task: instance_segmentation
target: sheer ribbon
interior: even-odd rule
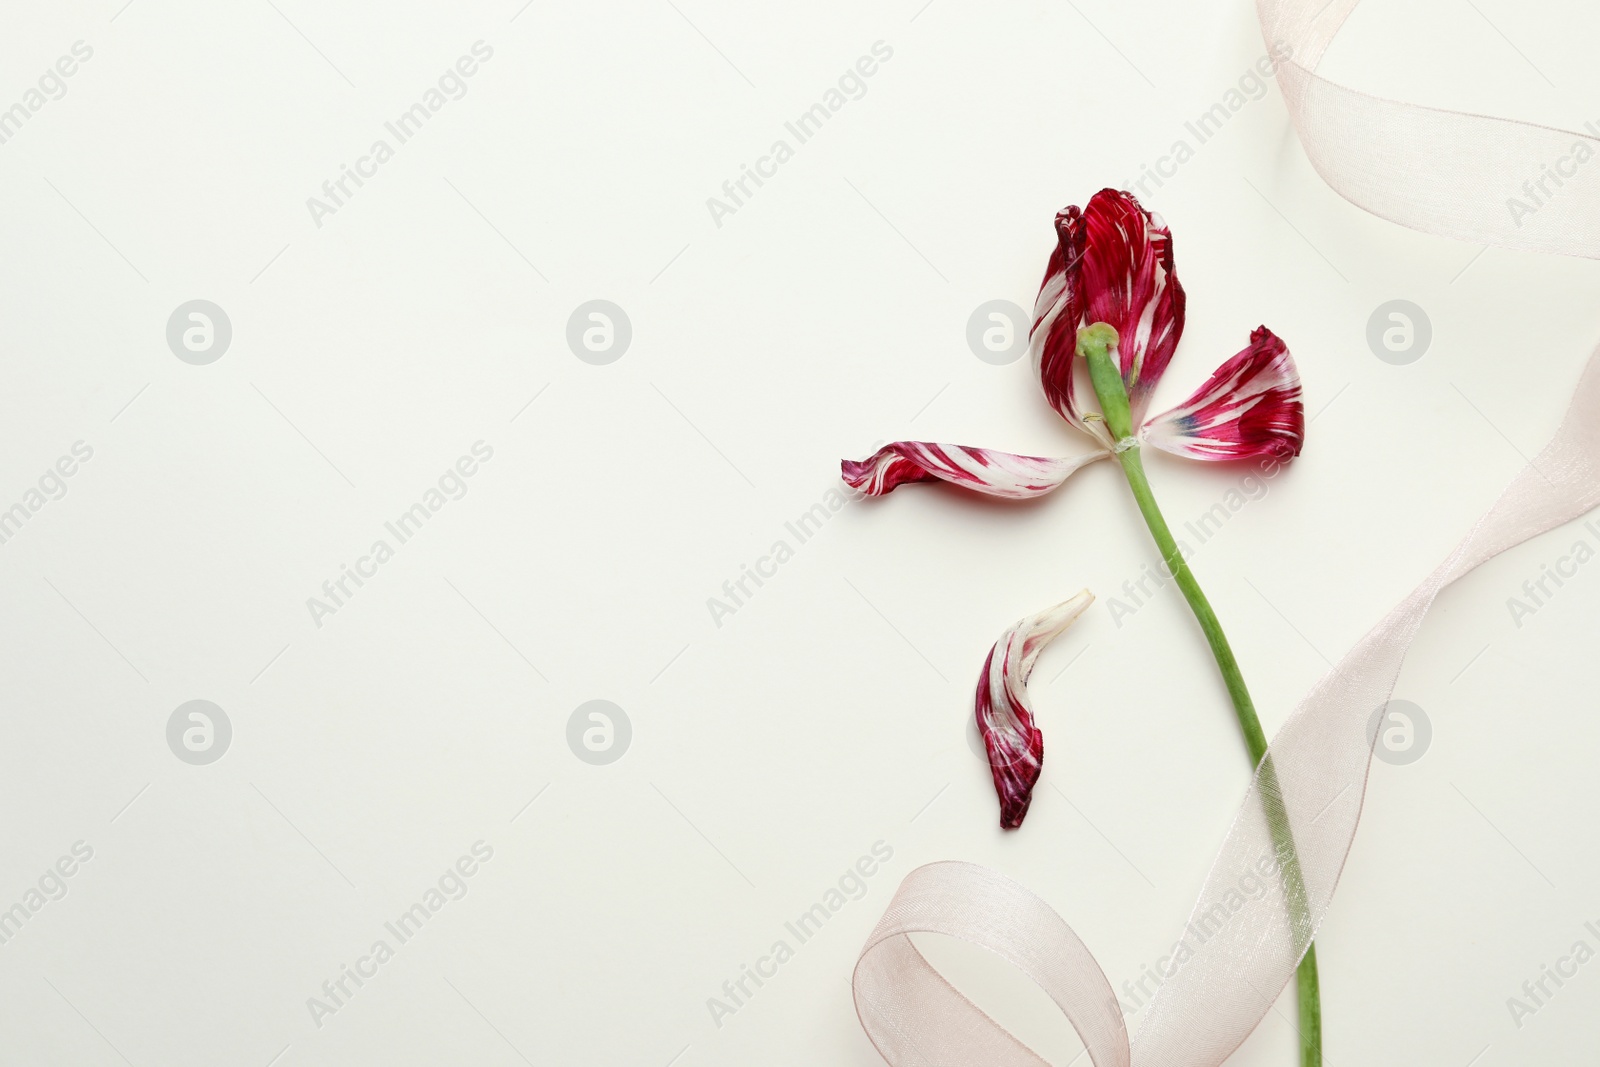
[[[939,932],[984,947],[1021,969],[1050,995],[1082,1039],[1094,1067],[1217,1067],[1250,1035],[1289,981],[1329,905],[1358,826],[1373,751],[1368,719],[1388,700],[1411,642],[1440,590],[1489,559],[1600,504],[1600,354],[1595,352],[1555,436],[1436,569],[1373,628],[1304,698],[1271,743],[1269,773],[1258,769],[1188,921],[1177,933],[1136,1039],[1130,1042],[1116,997],[1098,962],[1058,914],[1030,891],[992,870],[959,861],[930,864],[907,875],[863,950],[852,979],[858,1016],[870,1039],[893,1066],[1042,1067],[1046,1062],[950,985],[921,955],[909,935]],[[1599,151],[1600,141],[1585,134],[1383,100],[1330,82],[1314,72],[1328,45],[1359,0],[1258,0],[1266,41],[1288,46],[1293,58],[1279,65],[1278,80],[1308,155],[1328,184],[1355,204],[1401,224],[1445,236],[1532,250],[1600,258],[1600,213],[1582,190],[1546,180],[1533,198],[1522,182]],[[1305,896],[1285,886],[1285,863],[1266,814],[1270,808],[1286,813]]]

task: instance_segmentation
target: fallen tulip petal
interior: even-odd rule
[[[1031,499],[1053,491],[1076,470],[1109,454],[1103,450],[1069,458],[1032,457],[972,447],[924,442],[901,441],[888,444],[863,461],[843,460],[841,465],[844,482],[869,496],[880,496],[907,482],[943,481],[989,495],[1012,499]]]
[[[1042,769],[1043,737],[1028,706],[1026,684],[1039,654],[1048,643],[1068,628],[1094,602],[1093,594],[1085,590],[1061,604],[1019,621],[1001,636],[989,653],[977,686],[975,708],[977,726],[984,741],[1001,809],[1001,828],[1019,828],[1030,806],[1032,791]]]
[[[1208,461],[1274,456],[1282,460],[1299,455],[1303,445],[1305,425],[1299,376],[1285,343],[1263,325],[1252,333],[1250,346],[1225,362],[1186,402],[1149,420],[1141,434],[1150,445],[1178,455]]]

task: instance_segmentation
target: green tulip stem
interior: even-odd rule
[[[1174,579],[1200,626],[1215,659],[1232,702],[1252,763],[1260,769],[1260,792],[1277,854],[1282,860],[1286,893],[1294,921],[1303,923],[1310,909],[1290,826],[1268,744],[1236,658],[1215,613],[1180,550],[1154,498],[1132,430],[1130,406],[1115,352],[1118,339],[1115,329],[1101,322],[1078,331],[1078,353],[1086,358],[1105,424],[1116,444],[1115,453],[1141,513],[1160,552],[1167,572]],[[1315,944],[1309,945],[1297,971],[1302,1067],[1321,1067],[1321,1006]]]

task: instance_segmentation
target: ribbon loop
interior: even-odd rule
[[[1600,210],[1594,180],[1583,181],[1589,162],[1600,154],[1600,129],[1591,122],[1584,131],[1569,131],[1521,121],[1426,106],[1376,96],[1336,83],[1317,73],[1324,53],[1361,0],[1256,0],[1266,43],[1289,57],[1277,64],[1278,83],[1308,159],[1331,188],[1360,208],[1407,227],[1460,240],[1540,252],[1600,258]]]
[[[1443,563],[1360,640],[1302,700],[1276,736],[1250,786],[1193,910],[1161,969],[1163,983],[1152,999],[1131,1052],[1117,1002],[1100,967],[1071,929],[1039,898],[998,873],[965,863],[936,863],[909,874],[862,954],[853,984],[862,1025],[891,1065],[1036,1067],[1044,1061],[947,983],[910,943],[909,933],[939,932],[988,948],[1016,965],[1047,991],[1081,1035],[1096,1067],[1219,1067],[1257,1026],[1292,976],[1332,898],[1359,823],[1373,751],[1367,721],[1389,698],[1412,640],[1440,590],[1500,553],[1600,505],[1600,353],[1595,352],[1553,440],[1516,478]],[[1552,178],[1525,185],[1530,176],[1600,157],[1600,125],[1581,133],[1385,100],[1328,81],[1315,72],[1325,51],[1359,0],[1257,0],[1264,37],[1277,55],[1279,84],[1308,156],[1332,188],[1367,211],[1425,232],[1518,248],[1600,258],[1600,186],[1550,189]],[[1297,877],[1283,877],[1289,858],[1273,833],[1267,811],[1281,812],[1291,830]]]
[[[1332,898],[1359,823],[1374,741],[1365,733],[1368,716],[1387,701],[1413,638],[1440,590],[1500,553],[1600,505],[1600,355],[1592,355],[1554,439],[1525,467],[1443,563],[1352,648],[1304,698],[1271,743],[1272,771],[1258,770],[1171,955],[1131,1053],[1115,997],[1094,957],[1060,917],[1035,895],[999,873],[967,863],[935,863],[908,875],[862,954],[855,976],[856,1003],[863,1027],[891,1065],[1038,1067],[1043,1061],[947,983],[910,943],[908,933],[939,932],[985,947],[1015,964],[1051,995],[1083,1038],[1095,1067],[1219,1067],[1255,1028],[1292,976]],[[1294,907],[1283,875],[1286,858],[1265,814],[1269,805],[1286,813],[1303,884],[1303,901]]]
[[[906,876],[860,956],[852,983],[860,1023],[886,1061],[894,1067],[1048,1067],[1045,1061],[953,987],[920,953],[908,935],[929,932],[951,936],[991,951],[1024,972],[1050,996],[1083,1040],[1093,1067],[1130,1067],[1129,1041],[1118,1002],[1094,956],[1060,916],[1035,894],[996,871],[971,863],[948,861],[921,866]]]

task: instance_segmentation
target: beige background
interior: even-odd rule
[[[958,857],[998,866],[1053,902],[1121,985],[1156,960],[1179,928],[1246,782],[1247,764],[1203,643],[1171,590],[1116,626],[1105,601],[1155,557],[1115,471],[1099,465],[1041,504],[1006,508],[924,488],[837,513],[719,628],[705,604],[836,485],[837,460],[904,436],[1062,455],[1080,445],[1041,401],[1025,361],[994,367],[967,348],[967,316],[991,299],[1030,305],[1059,206],[1139,175],[1263,53],[1247,4],[821,3],[788,12],[706,0],[408,5],[112,0],[10,9],[0,19],[0,108],[18,101],[79,40],[94,52],[0,149],[5,298],[0,393],[0,508],[18,501],[79,440],[94,453],[0,550],[2,909],[82,841],[94,853],[0,950],[3,1064],[874,1064],[847,987],[854,955],[901,877],[919,862]],[[1445,552],[1547,435],[1600,332],[1595,265],[1457,245],[1397,228],[1340,202],[1308,169],[1274,89],[1248,102],[1147,200],[1172,224],[1191,317],[1158,405],[1176,402],[1265,321],[1291,343],[1313,415],[1305,455],[1198,552],[1194,563],[1239,650],[1268,726]],[[1506,602],[1587,534],[1577,525],[1511,552],[1444,594],[1396,690],[1431,718],[1432,747],[1414,764],[1376,766],[1364,826],[1321,941],[1329,1064],[1578,1063],[1588,1054],[1600,971],[1586,967],[1518,1029],[1505,1002],[1598,922],[1592,691],[1600,568],[1585,567],[1519,627]],[[1325,69],[1372,90],[1562,124],[1594,119],[1593,23],[1573,4],[1421,1],[1363,7]],[[964,726],[981,657],[1005,624],[1086,586],[1103,601],[1041,660],[1033,690],[1050,746],[1028,825],[1006,836]],[[305,605],[481,440],[494,456],[319,628]],[[305,205],[480,40],[493,56],[319,228]],[[706,205],[881,40],[893,55],[720,226]],[[306,1004],[479,843],[493,855],[319,1027]],[[933,946],[975,994],[1060,1064],[1079,1046],[1001,967]],[[1175,524],[1218,502],[1242,472],[1152,459],[1150,475]],[[1367,348],[1368,316],[1394,298],[1425,309],[1434,339],[1419,362],[1393,367]],[[223,759],[193,767],[167,748],[168,717],[193,698],[223,707],[234,733]],[[167,317],[194,298],[225,309],[234,338],[217,362],[194,367],[168,350]],[[625,309],[633,341],[614,364],[582,363],[565,343],[569,315],[593,298]],[[589,766],[567,747],[568,717],[595,698],[624,708],[633,736],[621,760]],[[892,855],[805,945],[784,930],[879,842]],[[795,954],[719,1027],[706,1003],[783,938]],[[1292,1063],[1292,1002],[1283,999],[1236,1062]]]

